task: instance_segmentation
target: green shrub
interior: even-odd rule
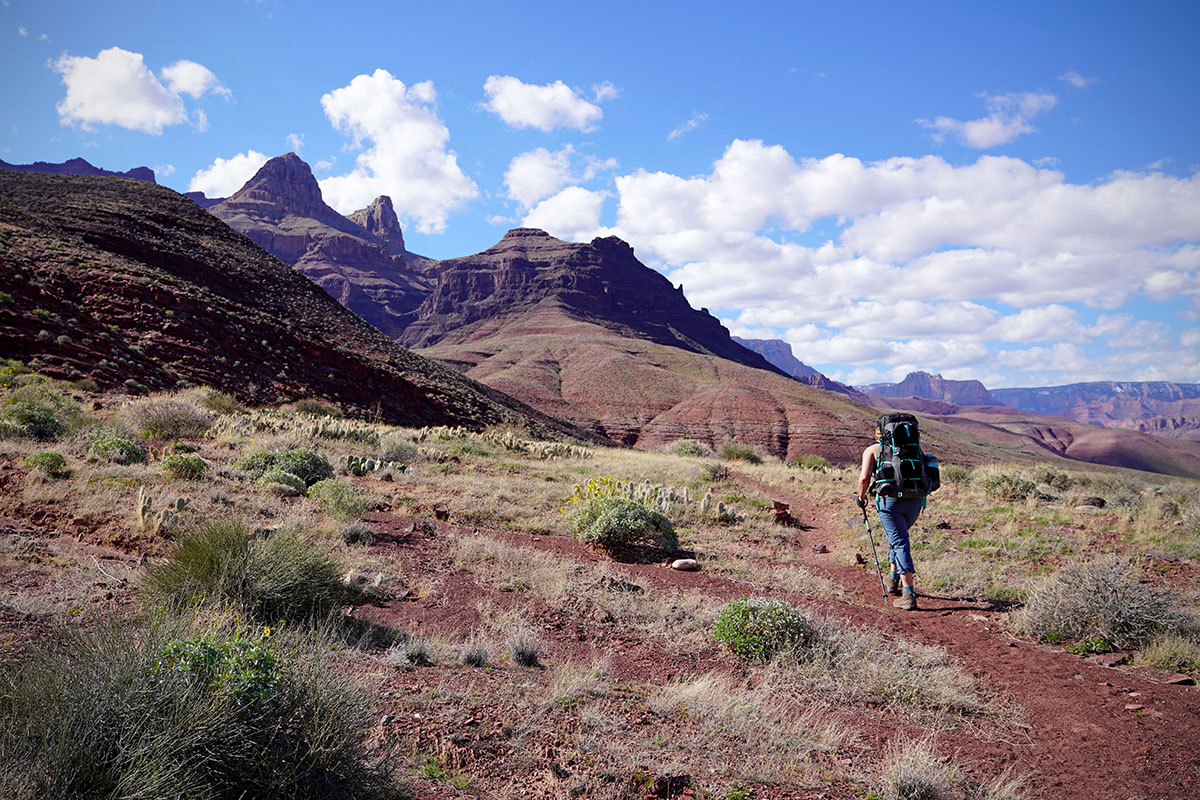
[[[252,538],[246,524],[237,520],[215,520],[200,524],[185,535],[166,560],[147,566],[144,585],[148,602],[180,608],[199,603],[234,603],[256,620],[273,625],[279,620],[306,621],[323,618],[354,599],[353,593],[341,581],[341,566],[328,554],[305,537],[290,529],[276,531],[263,538]]]
[[[1179,608],[1179,598],[1174,591],[1144,584],[1139,570],[1126,559],[1112,558],[1086,564],[1070,564],[1037,588],[1016,620],[1017,629],[1036,638],[1055,643],[1074,643],[1091,652],[1122,648],[1136,648],[1161,632],[1181,629],[1187,626],[1189,620]]]
[[[307,494],[307,487],[302,479],[291,473],[277,467],[273,467],[265,471],[256,482],[276,494],[286,496],[300,496]]]
[[[120,435],[98,428],[88,447],[88,455],[113,463],[126,464],[142,463],[146,462],[146,453],[141,447],[131,440]]]
[[[17,375],[14,370],[11,388],[0,399],[0,434],[32,438],[41,441],[49,441],[58,437],[70,428],[79,418],[81,411],[80,405],[42,376],[34,374]]]
[[[702,466],[701,480],[712,482],[721,482],[729,479],[731,474],[729,467],[718,463],[708,463]]]
[[[726,442],[722,447],[719,455],[722,460],[737,460],[744,461],[751,464],[762,464],[762,457],[751,447],[731,440]]]
[[[276,468],[292,474],[304,481],[306,487],[311,486],[321,480],[333,477],[333,469],[329,461],[321,455],[306,449],[294,449],[281,452],[258,451],[242,456],[233,463],[234,468],[247,473],[252,479],[259,480],[269,469]]]
[[[698,441],[690,439],[685,439],[675,442],[673,452],[677,455],[683,456],[706,457],[711,457],[713,453],[712,449],[706,445]]]
[[[66,471],[66,459],[59,451],[45,450],[32,454],[25,459],[25,464],[29,467],[40,470],[46,474],[54,476],[62,474]]]
[[[306,398],[297,401],[291,405],[291,409],[294,413],[316,417],[329,417],[340,418],[345,415],[338,406],[318,399]]]
[[[163,472],[171,479],[180,480],[198,480],[206,474],[209,465],[199,456],[192,454],[174,453],[163,458],[161,464]]]
[[[155,439],[192,438],[203,436],[213,422],[213,414],[181,399],[157,397],[140,400],[131,404],[126,411],[130,421],[144,437]]]
[[[971,478],[971,472],[968,468],[961,465],[941,463],[940,468],[940,479],[942,483],[949,484],[966,484],[970,482]]]
[[[813,454],[805,454],[796,459],[788,462],[789,466],[806,469],[815,470],[825,470],[829,468],[830,464],[824,457]]]
[[[1071,488],[1073,483],[1071,476],[1065,471],[1046,464],[1040,464],[1035,466],[1030,477],[1036,485],[1045,485],[1056,491],[1063,492]]]
[[[374,507],[375,502],[370,493],[347,481],[331,478],[315,483],[309,490],[309,496],[315,499],[325,512],[344,522],[349,522],[359,520]]]
[[[387,777],[368,763],[366,734],[375,718],[367,694],[335,668],[325,642],[315,637],[247,629],[225,619],[203,620],[158,620],[131,637],[124,621],[104,629],[70,633],[38,650],[0,686],[0,794],[9,797],[95,798],[112,797],[182,800],[193,798],[396,798]]]
[[[585,498],[569,510],[570,525],[577,538],[584,542],[598,545],[607,550],[641,544],[661,547],[672,552],[678,549],[678,542],[673,524],[663,514],[626,498],[608,495]]]
[[[395,434],[385,434],[380,437],[379,444],[376,454],[380,461],[392,461],[402,463],[406,463],[415,459],[417,455],[417,448],[413,443]]]
[[[1014,502],[1026,499],[1036,488],[1036,484],[1022,475],[1017,468],[989,465],[975,470],[971,480],[990,498],[1006,502]]]
[[[798,650],[806,646],[812,639],[812,624],[788,603],[776,599],[742,598],[728,603],[720,612],[712,631],[713,639],[729,647],[737,655],[763,661],[770,660],[774,655],[789,650]]]
[[[229,415],[247,412],[247,408],[238,401],[233,395],[213,389],[204,389],[197,404],[203,409],[225,415]]]

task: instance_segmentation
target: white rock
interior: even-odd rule
[[[695,571],[699,569],[699,563],[694,559],[686,559],[678,559],[672,562],[671,567],[672,569],[684,571]]]

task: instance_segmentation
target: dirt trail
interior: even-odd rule
[[[842,608],[849,618],[923,643],[939,645],[957,657],[980,681],[1011,701],[1014,736],[1008,741],[988,741],[952,733],[946,741],[959,750],[958,759],[970,768],[975,761],[983,774],[996,774],[1000,765],[1011,765],[1018,774],[1029,776],[1029,796],[1044,798],[1099,798],[1152,800],[1194,797],[1200,794],[1200,688],[1165,684],[1166,674],[1155,670],[1105,667],[1068,653],[1019,640],[1006,630],[1006,613],[976,602],[921,595],[919,612],[901,612],[883,607],[879,584],[872,569],[852,568],[853,552],[836,546],[836,532],[844,529],[845,520],[859,513],[848,493],[845,501],[818,508],[808,497],[737,476],[740,483],[764,496],[790,504],[796,517],[809,528],[796,533],[800,556],[812,570],[837,580],[856,601]],[[875,515],[870,519],[878,548],[881,534]],[[812,553],[813,544],[827,544],[830,554]],[[871,555],[864,534],[861,553],[869,560]]]

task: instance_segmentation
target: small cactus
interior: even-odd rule
[[[140,487],[135,507],[136,520],[140,529],[155,535],[168,528],[174,522],[190,502],[187,498],[179,497],[172,503],[157,511],[153,510],[153,500],[143,487]]]

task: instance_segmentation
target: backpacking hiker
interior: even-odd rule
[[[889,546],[890,579],[885,591],[900,598],[894,602],[895,607],[904,610],[918,610],[914,585],[914,567],[910,550],[909,530],[925,506],[925,497],[941,485],[937,460],[924,454],[920,448],[918,424],[914,415],[903,413],[889,413],[879,417],[875,430],[876,442],[863,451],[856,502],[864,510],[868,493],[875,495],[876,510],[887,537]]]

